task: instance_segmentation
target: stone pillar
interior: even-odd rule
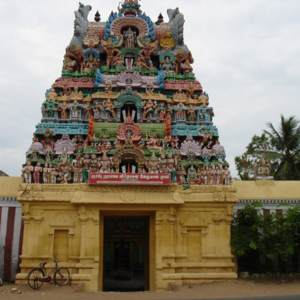
[[[174,263],[176,255],[175,251],[176,247],[176,236],[175,232],[176,214],[176,210],[170,206],[168,209],[162,210],[156,212],[156,289],[166,289],[171,282],[164,280],[164,274],[169,274],[175,272],[174,267]]]
[[[80,206],[78,210],[80,226],[80,254],[79,273],[78,280],[84,282],[85,290],[90,291],[97,291],[99,288],[99,255],[100,251],[99,246],[100,245],[99,238],[100,233],[99,230],[100,226],[99,223],[99,219],[100,215],[98,209],[91,209],[84,206]]]

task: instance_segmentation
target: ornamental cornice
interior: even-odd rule
[[[105,91],[103,92],[99,91],[97,92],[92,94],[91,97],[93,100],[102,99],[108,99],[115,100],[119,97],[120,93],[111,91]]]
[[[186,190],[182,190],[180,193],[185,203],[213,202],[216,203],[237,203],[238,201],[236,194],[236,190],[231,186],[197,186],[195,185],[190,188]]]
[[[257,203],[259,203],[267,205],[300,205],[300,198],[298,199],[282,199],[284,198],[276,199],[266,199],[258,198],[256,199],[245,199],[239,200],[239,204],[242,205]]]
[[[68,202],[74,204],[138,204],[161,205],[181,205],[187,203],[236,203],[237,201],[235,189],[230,186],[192,186],[185,191],[181,186],[174,185],[166,186],[90,186],[86,184],[39,185],[31,184],[32,185],[21,184],[19,189],[18,200],[21,202]]]
[[[138,93],[139,96],[144,100],[152,100],[164,102],[170,102],[170,99],[168,97],[161,93],[147,92],[145,93]]]

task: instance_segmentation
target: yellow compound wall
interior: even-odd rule
[[[127,216],[145,215],[150,217],[149,234],[149,284],[150,290],[166,289],[171,285],[180,285],[198,283],[204,281],[237,278],[236,270],[230,246],[230,227],[233,209],[238,200],[249,199],[257,200],[268,199],[279,199],[283,200],[300,199],[300,182],[276,182],[272,181],[234,182],[231,187],[215,186],[192,186],[188,191],[176,186],[164,187],[134,187],[71,185],[25,185],[17,178],[0,178],[0,195],[17,195],[23,207],[24,232],[23,249],[21,259],[21,272],[17,277],[18,281],[25,280],[28,272],[32,267],[36,267],[41,261],[49,261],[48,267],[52,266],[51,262],[54,256],[58,257],[62,265],[71,268],[73,281],[83,284],[85,290],[92,291],[103,290],[103,217],[112,215]]]

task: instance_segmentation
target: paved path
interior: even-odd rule
[[[300,300],[300,295],[295,295],[293,296],[277,296],[259,297],[252,297],[250,298],[246,297],[242,298],[222,298],[210,299],[212,298],[206,299],[198,299],[201,300]],[[193,299],[184,299],[187,300],[199,300],[195,298]],[[183,299],[178,299],[174,298],[173,300],[181,300]],[[165,299],[160,299],[163,300]]]
[[[280,296],[276,297],[276,296],[269,297],[265,297],[249,298],[232,298],[232,300],[300,300],[300,295],[298,296]],[[221,298],[217,299],[220,300],[220,299]],[[196,300],[195,298],[194,300]],[[210,300],[212,300],[211,298]]]
[[[12,294],[11,290],[13,286],[8,286],[0,287],[0,300],[300,300],[300,282],[258,282],[239,280],[237,281],[221,282],[209,283],[196,286],[185,287],[171,291],[160,292],[130,293],[87,293],[81,292],[80,286],[65,287],[61,288],[46,284],[38,291],[33,291],[27,286],[16,286],[23,294]],[[292,296],[284,296],[286,295],[294,295]]]

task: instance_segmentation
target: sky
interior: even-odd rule
[[[214,122],[219,129],[221,143],[225,146],[232,173],[236,176],[234,157],[243,153],[252,136],[261,132],[269,121],[278,127],[281,114],[288,116],[293,115],[300,119],[300,0],[141,0],[142,9],[155,21],[160,12],[168,19],[166,12],[168,8],[179,8],[185,16],[185,42],[192,52],[195,62],[193,66],[195,74],[210,97],[210,105],[214,108],[215,116]],[[70,0],[0,0],[0,169],[12,176],[20,176],[21,166],[25,161],[25,154],[30,145],[35,127],[41,119],[41,105],[45,98],[45,92],[61,74],[64,53],[73,35],[74,12],[78,7],[78,1]],[[93,9],[88,19],[92,20],[97,9],[101,13],[102,22],[106,20],[112,10],[116,10],[119,1],[89,0],[81,0],[85,4],[90,4]]]

